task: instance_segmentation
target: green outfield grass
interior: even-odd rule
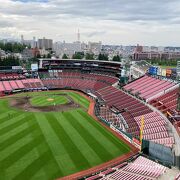
[[[64,104],[68,103],[68,99],[66,97],[58,95],[50,95],[46,96],[40,95],[42,96],[35,96],[30,99],[30,103],[34,106],[48,106],[57,105]]]
[[[160,67],[165,69],[168,68],[176,68],[178,66],[173,66],[161,65]]]
[[[116,137],[97,122],[82,109],[73,110],[65,112],[51,112],[43,113],[39,112],[35,113],[31,112],[24,112],[24,111],[9,107],[9,99],[0,99],[0,180],[49,180],[58,178],[90,168],[129,152],[130,151],[130,147]],[[73,92],[66,92],[76,101],[85,107],[89,106],[88,100]],[[53,92],[41,92],[37,94],[47,94],[52,95],[57,94]],[[36,97],[37,93],[32,93],[28,96]],[[17,94],[17,96],[23,96],[27,94]]]

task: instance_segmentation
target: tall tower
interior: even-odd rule
[[[32,48],[36,48],[36,39],[37,38],[33,37],[32,46],[31,44]]]
[[[80,32],[78,28],[77,39],[77,41],[80,42]]]
[[[24,37],[25,36],[21,35],[21,44],[25,43],[24,42]]]

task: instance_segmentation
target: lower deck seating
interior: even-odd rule
[[[140,136],[141,118],[143,114],[145,118],[145,124],[143,133],[143,137],[144,139],[152,141],[172,148],[174,143],[174,138],[170,136],[168,131],[167,128],[167,124],[163,118],[156,112],[154,112],[150,109],[144,104],[138,100],[135,99],[122,91],[111,86],[108,86],[108,87],[101,89],[97,91],[97,94],[105,100],[107,106],[111,108],[112,107],[116,107],[125,120],[128,126],[125,131],[135,136]]]
[[[136,80],[131,83],[130,83],[125,86],[124,87],[125,90],[129,91],[133,94],[138,94],[138,96],[146,100],[147,100],[155,95],[168,89],[176,85],[175,83],[167,80],[161,79],[160,79],[146,75],[141,78]]]
[[[105,107],[100,107],[99,117],[105,120],[114,126],[119,128],[124,131],[125,131],[125,128],[123,124],[118,116],[118,115],[115,114],[107,108]]]
[[[43,79],[47,79],[49,78],[53,79],[54,77],[54,79],[67,78],[73,79],[74,78],[81,79],[92,80],[106,83],[110,85],[114,84],[114,83],[118,82],[118,78],[113,76],[109,76],[102,74],[88,73],[84,73],[73,71],[63,71],[61,72],[52,71],[48,72],[39,72],[39,76]]]
[[[22,80],[22,84],[23,84],[25,89],[39,89],[44,88],[44,86],[41,80],[39,79],[24,79],[26,80]]]
[[[32,89],[43,88],[44,86],[41,80],[39,79],[24,79],[22,80],[16,80],[4,81],[0,81],[0,90],[1,94],[3,92],[12,92],[13,90],[26,89]]]
[[[157,143],[162,144],[164,145],[172,148],[172,146],[174,143],[174,138],[170,136],[167,130],[167,124],[163,118],[156,112],[150,112],[152,113],[145,114],[144,117],[144,124],[143,135],[143,139],[145,139],[153,141]],[[134,118],[137,123],[140,129],[141,125],[141,120],[142,116],[138,116]],[[160,140],[161,138],[161,142]]]
[[[155,107],[160,110],[164,113],[166,113],[168,111],[175,111],[175,110],[177,107],[177,103],[178,95],[180,92],[179,93],[179,88],[177,88],[167,93],[162,96],[151,101],[150,104],[151,104]]]
[[[25,79],[25,76],[21,74],[15,73],[0,73],[0,80],[2,81],[15,80],[21,79]]]
[[[98,91],[99,95],[105,100],[109,107],[110,106],[115,106],[120,111],[125,112],[129,112],[131,113],[133,117],[145,114],[151,112],[152,112],[149,108],[139,101],[130,96],[126,94],[122,91],[114,87],[110,86],[111,87],[108,87]]]
[[[43,83],[46,87],[51,88],[72,88],[82,90],[82,91],[91,90],[95,91],[108,86],[106,83],[88,79],[80,78],[61,78],[59,79],[46,79],[42,80]]]
[[[110,168],[108,175],[101,172],[98,174],[94,176],[87,178],[89,180],[95,179],[108,180],[152,180],[158,178],[160,178],[165,172],[166,174],[167,169],[166,167],[157,163],[142,156],[140,156],[133,162],[126,163],[128,162],[126,162],[112,168]],[[111,171],[110,170],[115,170],[115,172]]]

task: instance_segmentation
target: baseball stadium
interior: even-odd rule
[[[179,84],[178,79],[172,79],[168,77],[153,74],[152,67],[139,77],[131,78],[126,82],[123,76],[124,70],[121,63],[104,61],[86,60],[39,59],[37,76],[31,77],[26,77],[22,71],[16,70],[4,70],[0,72],[0,180],[69,180],[73,179],[90,180],[153,180],[157,179],[162,180],[176,180],[180,179],[180,122]]]

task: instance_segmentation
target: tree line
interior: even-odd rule
[[[180,61],[180,59],[164,60],[166,59],[150,59],[146,61],[148,61],[148,62],[154,65],[165,66],[177,66],[177,61]]]
[[[16,53],[21,53],[26,47],[27,46],[19,43],[4,43],[0,42],[0,49],[1,49],[7,52]]]
[[[11,56],[1,59],[0,57],[0,66],[19,66],[20,64],[19,58],[17,58],[13,56]]]
[[[96,56],[92,53],[88,53],[84,54],[84,52],[75,52],[72,57],[72,59],[81,59],[92,60],[96,60],[94,59],[98,60],[107,61],[109,60],[108,54],[101,53],[97,56]],[[122,57],[118,55],[117,55],[113,56],[112,62],[113,61],[120,62]],[[67,54],[63,54],[62,59],[70,59],[70,58]]]

